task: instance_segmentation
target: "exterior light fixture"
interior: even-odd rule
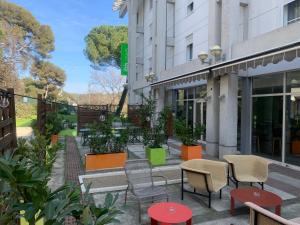
[[[210,65],[211,63],[211,59],[208,59],[208,53],[204,51],[201,51],[198,56],[198,59],[203,63],[201,64],[205,64],[205,63]]]
[[[102,122],[104,122],[106,118],[105,115],[101,114],[103,115],[100,115],[99,120]]]
[[[214,45],[210,50],[210,55],[214,57],[215,61],[225,61],[226,59],[225,55],[224,54],[222,55],[223,50],[222,49],[219,45]],[[212,63],[212,59],[207,52],[203,51],[201,51],[198,56],[198,59],[203,63],[201,64],[206,64],[211,65]]]

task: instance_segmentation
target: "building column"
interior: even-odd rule
[[[207,101],[206,128],[206,150],[207,154],[211,156],[218,157],[219,155],[219,151],[218,146],[219,148],[219,89],[220,91],[219,85],[219,81],[211,77],[207,79]]]
[[[238,79],[237,75],[233,74],[229,74],[227,75],[221,76],[220,81],[220,94],[219,98],[220,106],[219,142],[219,158],[222,159],[224,155],[229,154],[236,154],[237,148],[237,115],[238,117],[237,110],[237,97]]]
[[[252,132],[251,134],[252,128],[251,120],[252,110],[252,87],[251,78],[245,77],[246,78],[242,78],[242,97],[241,118],[241,153],[244,154],[252,154],[251,148]]]
[[[155,98],[156,100],[156,113],[160,113],[164,108],[165,98],[165,88],[163,87],[159,87],[161,88],[156,89],[156,94]]]

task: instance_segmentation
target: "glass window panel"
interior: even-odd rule
[[[261,94],[283,93],[283,74],[269,74],[271,75],[266,75],[254,77],[253,80],[253,93],[254,95]]]
[[[193,119],[194,113],[194,101],[187,101],[188,103],[188,118],[187,123],[188,121],[188,126],[189,126],[193,127],[193,123],[194,117]]]
[[[177,100],[181,101],[184,100],[184,90],[177,90]]]
[[[282,134],[283,102],[283,96],[272,96],[268,97],[253,97],[253,107],[252,130],[252,145],[253,153],[275,159],[281,161],[282,143]]]
[[[194,99],[194,88],[190,88],[192,89],[188,89],[188,99]]]
[[[285,143],[286,149],[286,163],[294,164],[295,165],[300,166],[300,95],[292,97],[287,95],[286,99],[286,145]]]
[[[202,86],[197,87],[195,91],[196,93],[196,98],[198,99],[205,98],[207,95],[207,87],[206,85],[202,85]]]
[[[298,95],[300,91],[300,71],[293,71],[295,72],[291,72],[287,73],[287,87],[286,89],[287,93],[291,93],[292,95],[295,94],[293,95]]]
[[[177,106],[176,117],[181,119],[185,119],[186,117],[186,105],[185,101],[177,101]]]

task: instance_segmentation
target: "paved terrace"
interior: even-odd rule
[[[229,212],[230,202],[230,196],[229,192],[234,188],[233,184],[225,188],[223,192],[223,200],[218,199],[218,193],[213,197],[211,210],[207,206],[207,199],[186,193],[183,202],[180,198],[181,194],[180,183],[180,170],[178,165],[181,161],[179,158],[180,151],[178,149],[179,143],[175,141],[171,141],[170,146],[171,146],[167,166],[154,168],[154,173],[160,173],[168,178],[168,190],[170,197],[170,201],[182,203],[190,207],[193,212],[193,224],[210,225],[226,224],[231,225],[244,225],[248,224],[248,209],[241,204],[237,204],[236,216],[232,217]],[[129,194],[126,207],[124,204],[124,200],[126,185],[126,181],[124,171],[120,170],[102,171],[84,174],[82,167],[84,154],[90,150],[86,147],[81,145],[80,138],[75,139],[69,138],[67,141],[66,164],[66,171],[67,179],[75,181],[74,178],[80,174],[79,178],[83,192],[88,183],[92,183],[91,191],[93,194],[95,202],[100,204],[104,201],[105,195],[108,191],[119,194],[118,205],[125,213],[117,217],[123,225],[133,225],[138,224],[138,206],[133,196]],[[265,189],[277,194],[284,200],[282,207],[282,217],[289,219],[299,217],[300,207],[300,171],[294,170],[290,168],[282,167],[274,164],[270,166],[270,172],[268,181],[266,182]],[[145,155],[142,145],[129,145],[129,159],[145,158]],[[142,224],[149,224],[149,219],[147,215],[147,208],[151,205],[151,201],[143,206]],[[204,153],[204,158],[208,158]]]

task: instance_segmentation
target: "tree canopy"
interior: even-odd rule
[[[128,43],[128,31],[127,26],[110,26],[104,25],[102,26],[96,27],[92,29],[85,39],[86,45],[84,52],[86,56],[92,64],[92,67],[96,69],[107,66],[112,66],[120,69],[120,47],[121,43]]]
[[[56,99],[59,92],[63,86],[66,79],[66,75],[64,71],[62,69],[48,61],[35,61],[31,67],[31,74],[33,78],[31,85],[28,82],[28,87],[34,87],[41,91],[45,98],[52,98]]]
[[[2,75],[2,82],[7,86],[16,88],[18,81],[18,72],[21,70],[25,70],[36,60],[40,60],[50,58],[50,54],[54,49],[54,35],[50,27],[46,25],[41,25],[30,12],[23,8],[12,3],[10,3],[4,0],[0,0],[0,71]]]

